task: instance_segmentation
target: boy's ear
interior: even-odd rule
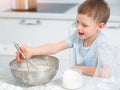
[[[100,23],[98,26],[98,31],[100,31],[104,28],[105,24],[106,23]]]

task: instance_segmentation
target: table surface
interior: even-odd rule
[[[0,83],[7,83],[6,89],[8,86],[9,85],[13,85],[14,87],[18,87],[18,86],[22,88],[24,90],[66,90],[68,89],[64,89],[62,86],[62,74],[58,73],[57,74],[48,84],[44,85],[36,86],[31,86],[33,87],[26,86],[17,82],[12,76],[10,72],[8,73],[0,73]],[[80,88],[75,90],[98,90],[96,89],[101,90],[120,90],[115,84],[114,87],[112,83],[107,83],[106,85],[111,85],[115,88],[112,89],[108,89],[111,87],[107,88],[104,89],[105,85],[105,84],[101,84],[101,86],[98,86],[99,82],[98,84],[99,80],[93,77],[88,76],[84,75],[83,76],[83,86]],[[0,87],[1,89],[1,85]],[[18,90],[20,90],[19,88]]]

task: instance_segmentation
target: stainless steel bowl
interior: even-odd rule
[[[9,63],[9,64],[11,71],[13,77],[19,82],[26,85],[38,85],[45,84],[52,80],[52,79],[56,74],[58,70],[59,66],[59,61],[56,57],[44,55],[39,55],[41,56],[34,56],[29,59],[30,62],[32,63],[31,65],[30,63],[26,61],[22,63],[16,61],[18,60],[15,59]],[[41,65],[43,66],[47,66],[51,67],[47,69],[37,70],[32,64],[34,64],[36,67]],[[28,71],[27,65],[28,63],[28,66],[34,68],[34,70],[33,70],[29,68],[29,69]],[[27,70],[25,69],[22,68],[27,68]]]

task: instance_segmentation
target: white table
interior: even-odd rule
[[[9,73],[5,73],[1,74],[0,72],[1,77],[0,78],[1,81],[0,84],[1,82],[0,87],[2,83],[6,83],[7,84],[6,87],[7,88],[12,85],[15,87],[20,87],[24,90],[66,90],[68,89],[64,89],[62,86],[62,74],[59,74],[59,73],[54,77],[52,81],[45,85],[41,86],[35,86],[29,87],[21,84],[17,82],[16,81],[12,76],[10,72]],[[76,90],[120,90],[120,89],[116,88],[116,87],[113,89],[103,89],[102,85],[101,87],[100,85],[101,88],[98,88],[97,85],[98,82],[97,79],[96,79],[92,77],[83,75],[83,86],[79,89]],[[18,88],[14,89],[17,90],[21,90]],[[2,90],[7,90],[5,89],[4,89]],[[12,89],[11,89],[9,90],[14,90]]]

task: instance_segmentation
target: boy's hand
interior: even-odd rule
[[[27,57],[25,58],[30,58],[32,56],[30,47],[29,47],[25,45],[24,45],[20,47],[25,55]],[[16,53],[16,57],[17,61],[21,62],[25,61],[24,60],[21,54],[21,51],[17,51]]]

